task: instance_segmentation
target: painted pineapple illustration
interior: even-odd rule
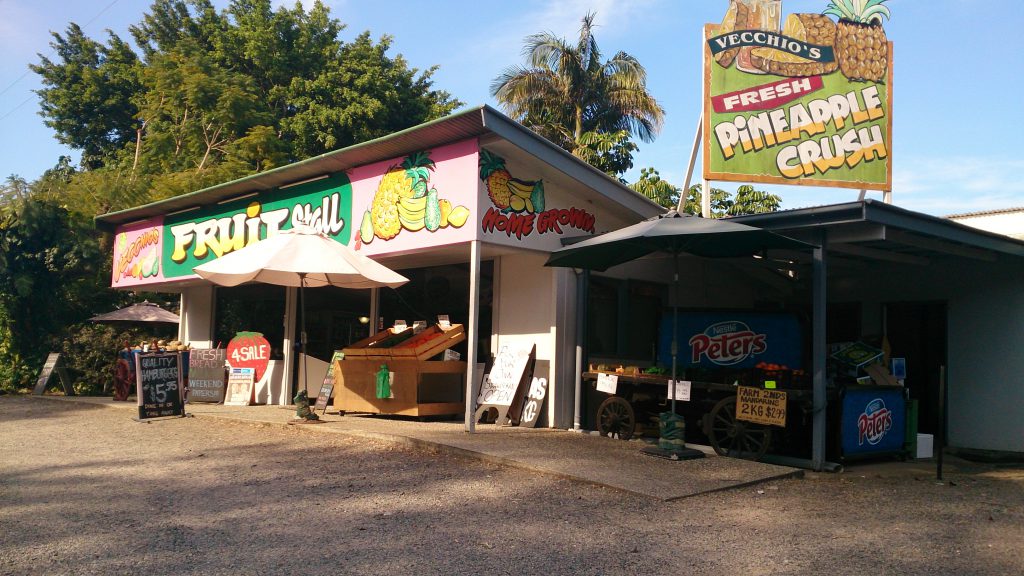
[[[375,194],[368,214],[373,233],[382,239],[389,240],[398,234],[403,226],[403,217],[407,220],[409,229],[418,229],[423,227],[422,218],[425,206],[429,171],[434,168],[434,163],[426,152],[418,152],[407,157],[400,165],[392,166],[384,175]],[[413,201],[403,210],[402,202],[407,200]]]
[[[505,165],[504,159],[481,148],[480,155],[480,178],[485,182],[489,197],[494,205],[500,209],[508,209],[511,193],[508,184],[511,176]]]
[[[839,17],[836,34],[835,51],[841,72],[851,80],[881,81],[885,79],[888,65],[888,43],[882,24],[882,17],[890,18],[889,8],[883,4],[887,0],[833,0],[827,7],[823,14]]]

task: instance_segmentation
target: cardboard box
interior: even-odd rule
[[[920,459],[928,459],[933,458],[934,454],[933,434],[923,434],[919,433],[917,436],[917,444],[915,458]]]

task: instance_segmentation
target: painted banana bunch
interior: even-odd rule
[[[542,212],[544,209],[544,189],[542,180],[530,181],[521,180],[513,177],[508,180],[508,188],[511,193],[509,197],[509,209],[514,212],[525,212],[529,213]]]

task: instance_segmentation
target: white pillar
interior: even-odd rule
[[[476,394],[474,378],[477,353],[478,325],[479,319],[480,265],[480,240],[473,240],[470,245],[469,304],[467,334],[467,365],[465,403],[465,430],[472,434],[475,430],[475,407]]]

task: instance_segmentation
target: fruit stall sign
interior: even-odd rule
[[[347,175],[342,171],[326,178],[251,195],[244,195],[234,200],[202,207],[197,210],[168,215],[164,217],[162,256],[165,278],[194,277],[194,267],[254,243],[300,224],[306,223],[342,244],[346,244],[350,237],[352,202],[351,186]]]
[[[705,25],[704,62],[703,173],[710,180],[825,186],[891,191],[892,173],[892,43],[887,40],[882,23],[890,14],[884,0],[833,0],[822,13],[789,14],[782,23],[781,0],[731,0],[723,23]]]
[[[435,148],[416,151],[404,156],[354,168],[350,172],[353,190],[354,220],[349,245],[365,255],[387,254],[469,241],[474,239],[473,227],[468,224],[477,208],[475,173],[477,158],[477,140],[471,139]]]
[[[163,218],[159,217],[120,227],[115,235],[112,271],[112,287],[121,287],[152,283],[164,280],[162,265],[162,240]]]

